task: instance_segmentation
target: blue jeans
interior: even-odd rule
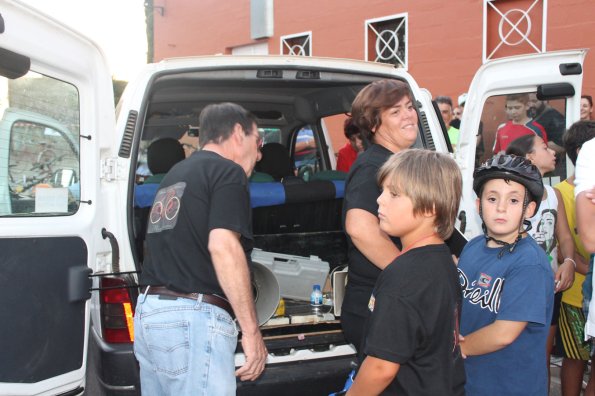
[[[167,297],[141,294],[137,303],[134,320],[134,353],[140,365],[141,394],[150,396],[167,395],[177,396],[192,395],[235,395],[236,389],[234,354],[236,348],[238,331],[234,321],[226,311],[216,306],[191,299]]]

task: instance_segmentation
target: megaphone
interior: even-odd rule
[[[280,300],[280,286],[273,272],[264,265],[255,261],[252,261],[252,285],[257,317],[260,327],[264,324],[272,317],[276,310]]]

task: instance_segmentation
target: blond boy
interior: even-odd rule
[[[365,340],[362,346],[362,364],[347,395],[395,395],[399,394],[424,395],[464,395],[465,373],[458,343],[458,329],[461,295],[457,271],[450,252],[444,242],[452,233],[461,195],[461,174],[455,162],[446,155],[426,150],[412,149],[394,154],[380,169],[378,179],[382,192],[378,199],[380,228],[389,235],[401,237],[403,248],[400,254],[380,275],[369,303],[371,314],[366,327]]]

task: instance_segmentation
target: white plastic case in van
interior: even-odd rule
[[[325,284],[329,273],[329,264],[316,256],[305,257],[272,252],[266,252],[259,249],[254,249],[252,253],[252,260],[262,264],[272,271],[275,275],[279,283],[281,296],[282,297],[305,301],[310,301],[310,295],[312,291],[313,285],[318,285],[322,288]]]

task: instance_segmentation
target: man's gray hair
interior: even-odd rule
[[[199,140],[201,149],[206,143],[221,143],[230,137],[236,124],[240,125],[246,135],[250,134],[253,126],[256,122],[255,116],[241,106],[235,103],[225,102],[226,103],[211,104],[205,107],[201,112],[199,118]]]

